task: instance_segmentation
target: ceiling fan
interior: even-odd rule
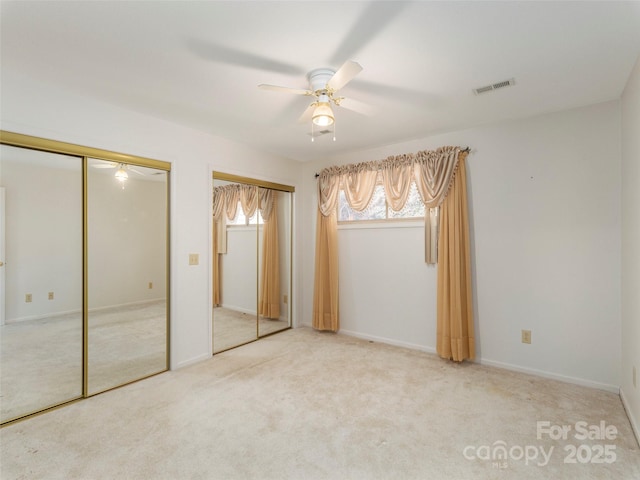
[[[100,161],[100,163],[93,163],[92,166],[93,168],[102,169],[116,169],[115,178],[124,184],[124,182],[129,178],[128,172],[132,172],[142,176],[146,176],[146,174],[130,165],[129,164],[112,162],[108,161]]]
[[[309,89],[300,89],[264,84],[257,85],[259,88],[293,94],[314,97],[314,99],[301,116],[299,122],[306,122],[311,118],[313,126],[326,127],[334,124],[335,119],[331,105],[340,106],[364,114],[369,114],[370,110],[367,105],[344,97],[338,96],[337,92],[346,85],[357,75],[362,71],[361,65],[356,62],[348,60],[336,71],[330,68],[320,68],[310,71],[307,75],[309,83]],[[314,136],[312,131],[312,142]]]

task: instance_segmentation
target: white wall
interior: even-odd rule
[[[0,186],[5,187],[6,255],[5,261],[6,289],[0,294],[5,295],[6,323],[33,319],[70,312],[79,312],[82,308],[82,164],[81,159],[2,146],[2,170],[0,176]],[[26,294],[31,294],[32,301],[27,303],[25,299]],[[53,300],[48,299],[48,292],[55,294]]]
[[[468,164],[477,353],[480,361],[616,391],[620,383],[620,103],[610,102],[588,107],[450,133],[371,150],[343,155],[305,166],[305,190],[315,193],[313,173],[328,165],[382,159],[392,155],[449,145],[471,146]],[[422,263],[422,234],[419,228],[343,229],[339,230],[341,328],[356,335],[435,351],[435,319],[436,271]],[[304,321],[310,325],[313,293],[313,245],[315,241],[316,197],[309,194],[304,204],[304,243],[308,246],[304,261]],[[521,344],[521,329],[532,330],[532,345]]]
[[[280,284],[281,288],[280,295],[280,320],[288,320],[288,304],[291,294],[289,290],[292,284],[289,280],[291,276],[291,217],[292,213],[291,206],[295,194],[279,192],[277,198],[278,231],[279,247],[280,271]],[[285,303],[285,295],[287,298],[287,303]]]
[[[89,309],[118,306],[162,299],[166,298],[166,225],[167,186],[165,182],[139,178],[131,172],[124,188],[114,176],[113,170],[93,170],[89,166],[87,196],[88,243],[88,295]],[[153,288],[148,288],[150,282]]]
[[[40,83],[32,78],[3,70],[1,113],[1,128],[5,130],[172,162],[171,185],[171,364],[174,368],[207,358],[210,352],[211,286],[210,226],[211,204],[211,170],[217,170],[295,186],[299,193],[300,163],[284,159],[208,134],[179,126],[173,123],[109,105]],[[189,253],[197,253],[201,256],[199,266],[188,266]]]
[[[622,98],[622,303],[622,361],[621,394],[637,437],[640,441],[640,267],[640,58],[639,58],[625,88]],[[634,366],[636,370],[636,385],[633,384],[632,374]]]
[[[258,286],[258,262],[257,253],[259,248],[258,243],[259,234],[257,230],[257,225],[249,226],[227,226],[227,253],[220,256],[221,305],[226,308],[257,316]]]

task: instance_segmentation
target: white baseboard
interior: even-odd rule
[[[476,358],[475,363],[537,376],[541,377],[602,390],[617,394],[621,391],[619,386],[602,383],[580,378],[567,376],[559,374],[492,360],[481,358]],[[338,333],[359,338],[421,351],[428,353],[437,354],[436,349],[432,347],[375,336],[347,330],[339,330]]]
[[[640,445],[640,427],[635,417],[625,396],[622,386],[620,389],[620,397],[624,408],[631,425],[634,434],[639,447]]]
[[[416,344],[390,339],[384,337],[380,337],[347,330],[341,330],[336,333],[372,341],[406,348],[435,354],[437,352],[434,348]]]
[[[621,391],[619,386],[602,383],[576,377],[572,377],[541,370],[511,364],[482,358],[478,358],[474,361],[480,364],[528,374],[545,378],[556,380],[567,383],[579,385],[606,391],[617,394]]]

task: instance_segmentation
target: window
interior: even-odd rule
[[[255,212],[251,217],[247,218],[244,213],[240,201],[238,201],[235,218],[232,220],[227,220],[227,225],[244,226],[254,225],[259,224],[263,224],[264,222],[260,213],[257,208]]]
[[[424,218],[425,212],[425,207],[414,183],[412,183],[409,195],[406,203],[403,209],[399,211],[394,211],[386,201],[384,187],[381,183],[375,187],[374,193],[370,202],[366,209],[361,212],[356,211],[351,208],[346,199],[344,191],[340,189],[338,203],[338,221],[343,222],[366,221],[381,221],[393,219],[405,219]]]

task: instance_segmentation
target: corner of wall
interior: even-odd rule
[[[640,305],[637,294],[640,289],[640,228],[640,192],[637,187],[640,182],[640,118],[640,55],[631,73],[621,97],[621,152],[622,162],[621,173],[622,177],[621,198],[622,209],[621,230],[621,367],[622,377],[620,395],[635,434],[640,444],[640,426],[637,421],[640,417],[640,378],[636,377],[640,369]]]
[[[624,393],[623,388],[620,388],[620,395],[622,403],[630,423],[637,442],[640,447],[640,426],[637,421],[634,415],[630,405]]]

